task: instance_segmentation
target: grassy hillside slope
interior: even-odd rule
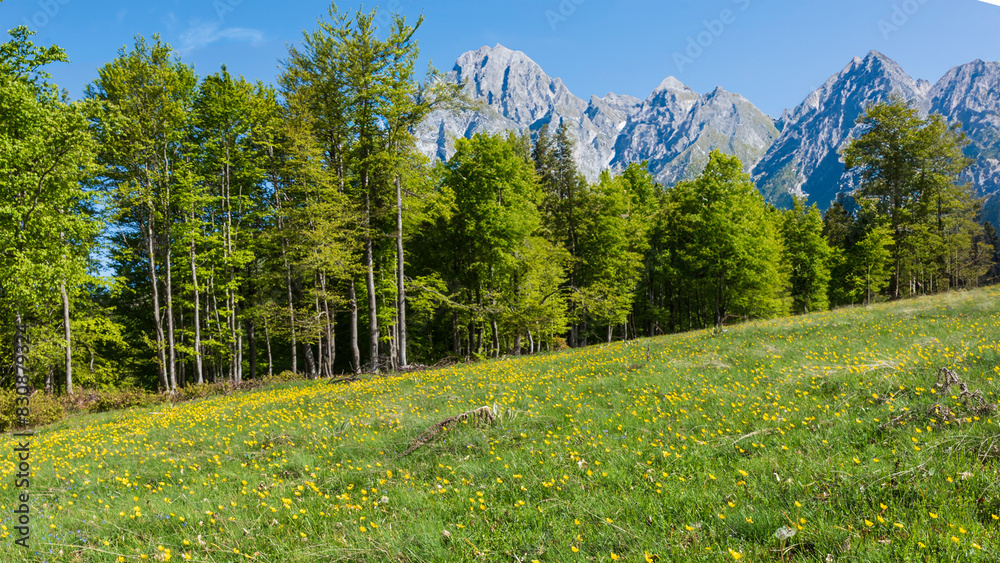
[[[505,561],[996,561],[1000,550],[1000,438],[997,379],[1000,375],[1000,292],[994,289],[748,324],[715,336],[702,332],[334,385],[324,381],[295,383],[184,404],[74,418],[41,430],[31,445],[33,511],[31,550],[14,547],[13,439],[0,437],[0,561]],[[413,440],[445,419],[486,405],[490,410],[456,423],[422,445]],[[954,371],[955,378],[940,379],[942,366]]]

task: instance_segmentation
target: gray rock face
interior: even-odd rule
[[[739,156],[748,171],[758,161],[778,136],[774,121],[741,96],[718,88],[704,97],[670,76],[655,90],[631,119],[618,139],[615,160],[611,163],[617,168],[623,168],[633,162],[648,161],[650,170],[659,182],[668,185],[694,177],[702,171],[712,150],[717,148],[728,154]]]
[[[786,111],[780,120],[781,135],[754,168],[755,181],[765,197],[779,205],[789,205],[793,196],[804,196],[824,209],[833,201],[839,192],[852,189],[853,180],[844,167],[839,152],[860,131],[855,122],[869,104],[885,100],[893,92],[915,102],[925,112],[928,106],[927,96],[931,86],[925,81],[915,81],[896,62],[873,50],[864,60],[856,58],[839,73],[833,76],[822,86],[810,94],[803,103],[791,111]]]
[[[967,155],[977,160],[966,172],[963,179],[973,183],[982,195],[1000,192],[1000,62],[986,62],[978,60],[954,68],[937,82],[930,92],[930,111],[944,115],[952,123],[960,123],[970,142]]]
[[[482,105],[475,110],[456,113],[442,110],[432,113],[417,130],[418,149],[426,155],[446,160],[454,154],[454,141],[458,138],[468,138],[479,132],[494,133],[513,131],[518,133],[535,132],[548,122],[553,129],[566,122],[576,143],[575,154],[579,168],[589,179],[595,179],[611,161],[618,132],[640,102],[635,98],[610,94],[602,98],[593,97],[588,103],[573,95],[560,79],[550,77],[533,61],[523,53],[498,45],[464,53],[457,61],[447,78],[458,83],[465,81],[465,94]]]
[[[741,157],[747,164],[757,161],[777,135],[773,121],[744,98],[719,89],[706,96],[702,96],[670,77],[645,100],[610,93],[603,97],[592,96],[588,103],[573,95],[558,78],[551,78],[525,54],[498,45],[464,53],[447,78],[457,82],[466,81],[465,92],[471,98],[481,102],[481,108],[463,112],[438,111],[430,115],[417,130],[418,148],[426,155],[446,160],[454,154],[454,140],[481,132],[535,132],[548,122],[553,130],[565,121],[576,143],[574,153],[578,168],[588,179],[595,180],[603,170],[623,167],[632,162],[649,161],[651,170],[660,182],[671,184],[700,172],[711,149],[718,148]]]
[[[855,121],[868,104],[884,100],[891,93],[896,93],[913,102],[923,114],[940,113],[951,123],[960,123],[970,142],[967,154],[975,160],[962,179],[973,183],[982,196],[1000,193],[1000,63],[977,61],[953,68],[932,87],[927,81],[911,79],[896,62],[873,50],[864,60],[856,59],[840,73],[832,77],[793,111],[785,113],[781,120],[782,135],[754,169],[754,177],[760,190],[773,202],[788,204],[792,195],[805,195],[823,209],[841,192],[850,191],[855,185],[854,178],[844,167],[838,153],[858,132]]]
[[[1000,63],[977,61],[951,69],[937,84],[911,78],[896,62],[873,50],[864,59],[856,58],[776,122],[743,97],[719,88],[704,96],[670,76],[644,100],[612,94],[583,100],[572,94],[560,79],[550,77],[525,54],[499,45],[468,52],[459,58],[447,79],[466,83],[465,93],[482,104],[477,109],[461,112],[439,111],[431,114],[417,130],[418,148],[430,157],[446,160],[454,154],[455,139],[479,133],[534,133],[546,122],[554,129],[565,122],[576,143],[574,155],[579,169],[592,181],[605,169],[621,169],[631,163],[647,161],[655,178],[666,186],[699,174],[713,148],[741,157],[764,196],[778,205],[790,205],[793,195],[805,196],[824,210],[840,192],[850,191],[856,184],[840,158],[840,150],[861,131],[855,122],[869,104],[883,101],[894,92],[913,102],[923,112],[942,113],[951,123],[961,122],[971,142],[968,153],[977,161],[966,173],[966,180],[974,183],[983,196],[1000,193]],[[1000,194],[990,204],[1000,220]]]

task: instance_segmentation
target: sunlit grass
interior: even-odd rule
[[[998,391],[994,380],[1000,372],[1000,291],[985,290],[743,325],[716,336],[702,332],[334,385],[324,381],[287,384],[189,403],[74,418],[42,430],[32,443],[32,549],[14,547],[12,440],[0,437],[1,561],[616,561],[995,561],[1000,549]],[[495,424],[477,424],[472,417],[407,456],[399,457],[422,432],[445,418],[488,405],[497,416]],[[940,367],[951,368],[968,389],[936,387]]]

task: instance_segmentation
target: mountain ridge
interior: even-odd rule
[[[667,185],[697,176],[713,148],[739,156],[765,198],[779,205],[789,205],[793,196],[803,197],[825,209],[839,193],[851,191],[856,178],[845,169],[838,152],[861,131],[855,122],[868,104],[879,102],[896,93],[913,103],[922,114],[941,113],[950,123],[961,122],[970,140],[969,155],[978,159],[963,178],[975,183],[982,196],[1000,193],[1000,62],[975,61],[954,67],[935,83],[911,77],[896,61],[874,49],[864,57],[853,57],[848,64],[775,120],[760,110],[751,101],[720,86],[702,95],[672,75],[665,78],[645,99],[612,93],[580,99],[559,78],[550,76],[526,54],[497,44],[461,54],[446,79],[465,84],[464,92],[481,106],[458,114],[440,110],[431,114],[417,129],[418,150],[431,157],[446,160],[454,153],[454,140],[481,132],[535,134],[545,123],[555,127],[565,122],[575,143],[574,156],[580,171],[592,182],[604,170],[617,171],[634,162],[646,162],[657,181]]]

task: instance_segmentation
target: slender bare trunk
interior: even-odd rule
[[[294,303],[292,285],[291,269],[288,261],[286,252],[283,247],[282,253],[284,258],[286,271],[286,284],[288,303],[290,322],[291,343],[292,365],[292,372],[297,374],[297,347]]]
[[[63,308],[63,316],[65,347],[65,357],[66,389],[67,395],[73,395],[72,364],[71,337],[70,314],[69,299],[65,284],[65,281],[60,281],[60,290]]]
[[[379,373],[379,332],[377,306],[377,300],[375,290],[373,255],[373,243],[370,231],[370,197],[366,192],[365,202],[366,230],[364,236],[364,261],[368,298],[370,353],[370,364],[372,373]]]
[[[269,329],[269,324],[265,315],[264,320],[265,339],[267,351],[268,361],[268,377],[273,377],[273,358],[272,354],[271,341]]]
[[[326,375],[331,378],[333,374],[335,355],[335,342],[334,319],[330,309],[326,285],[326,277],[325,272],[321,272],[320,276],[321,288],[323,295],[323,305],[326,322],[325,326],[326,330],[326,344],[327,346],[326,355],[327,362]]]
[[[198,384],[204,384],[203,365],[203,361],[201,349],[200,304],[200,294],[198,283],[196,261],[196,251],[194,237],[192,236],[190,247],[190,262],[192,278],[194,304],[194,347],[195,365]]]
[[[397,307],[398,315],[398,363],[401,368],[407,367],[407,336],[406,313],[406,299],[404,269],[404,252],[403,233],[401,183],[397,175],[396,182],[397,208],[397,247],[398,269],[398,302]]]
[[[152,203],[150,200],[146,230],[148,260],[152,290],[154,321],[156,332],[158,357],[159,361],[159,382],[162,389],[169,390],[169,382],[167,376],[167,367],[165,351],[163,324],[160,307],[160,301],[158,283],[156,272],[153,224],[153,210]]]
[[[304,354],[306,362],[306,366],[308,371],[307,374],[309,379],[315,379],[317,375],[316,365],[310,342],[303,341]]]
[[[324,335],[320,332],[318,339],[317,353],[318,373],[321,377],[326,374],[326,363],[325,352]],[[314,305],[316,313],[317,322],[323,315],[323,311],[321,307],[319,293],[314,290]],[[314,284],[319,285],[319,275],[318,272],[314,275]]]
[[[361,369],[360,358],[360,354],[358,340],[358,303],[356,293],[355,279],[351,279],[349,286],[349,299],[351,308],[350,335],[352,358],[352,366],[355,373],[360,373]]]

